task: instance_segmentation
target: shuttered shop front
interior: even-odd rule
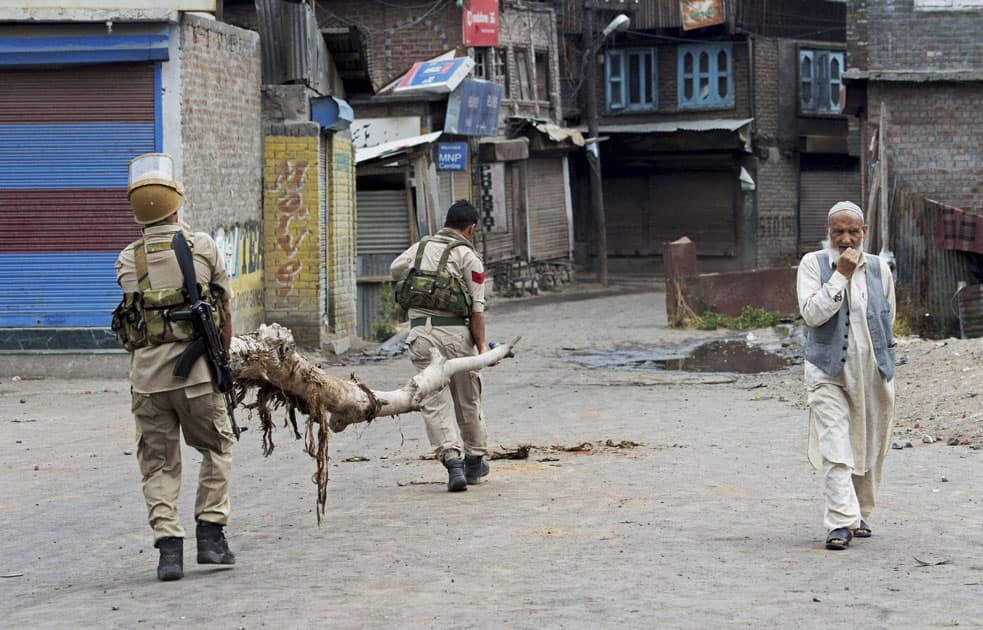
[[[570,228],[566,208],[566,196],[563,158],[529,158],[528,163],[528,205],[530,240],[529,247],[531,260],[549,260],[569,257],[569,232]]]
[[[851,200],[863,207],[864,205],[859,198],[861,194],[861,186],[859,169],[855,167],[851,169],[842,169],[802,170],[800,175],[799,198],[799,248],[801,253],[818,249],[822,240],[827,237],[827,217],[829,209],[838,201]]]
[[[698,255],[733,256],[737,251],[735,196],[736,179],[730,171],[680,171],[629,177],[606,177],[604,190],[609,254],[619,256],[642,256],[661,255],[664,244],[686,235],[695,242]]]
[[[25,69],[0,66],[0,280],[0,327],[107,327],[121,291],[115,281],[114,262],[119,251],[141,235],[127,200],[128,163],[138,154],[155,151],[160,144],[159,107],[155,87],[159,82],[159,64],[146,62],[108,63],[58,69]]]
[[[368,339],[372,333],[372,325],[380,320],[381,298],[381,287],[389,278],[389,267],[393,260],[410,245],[410,234],[406,192],[404,188],[397,189],[358,190],[356,206],[357,254],[357,335]],[[368,178],[360,178],[360,185],[364,185]]]

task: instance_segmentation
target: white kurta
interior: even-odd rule
[[[805,362],[805,381],[809,392],[810,418],[809,460],[817,468],[822,468],[823,460],[851,467],[855,476],[872,472],[876,485],[888,446],[894,415],[894,382],[886,380],[877,367],[867,321],[867,255],[863,256],[850,280],[836,270],[827,283],[822,286],[817,251],[803,257],[797,275],[797,293],[801,313],[807,325],[813,327],[821,325],[837,314],[844,299],[850,308],[847,359],[841,374],[829,375],[810,362]],[[874,289],[883,291],[891,308],[891,319],[893,323],[896,310],[893,278],[888,265],[881,263],[882,284]],[[818,412],[836,416],[848,414],[847,423],[842,417],[816,418]]]

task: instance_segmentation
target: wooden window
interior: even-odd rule
[[[518,100],[525,101],[529,101],[533,100],[532,86],[529,79],[530,71],[528,50],[517,48],[514,49],[518,95]]]
[[[678,103],[680,109],[717,108],[734,106],[732,58],[732,44],[680,45],[677,52],[678,82]]]
[[[550,84],[549,57],[547,51],[535,51],[536,92],[535,96],[535,100],[543,102],[550,102]]]
[[[606,51],[605,76],[605,92],[606,106],[609,111],[637,111],[656,110],[658,105],[657,54],[656,48],[620,49]]]
[[[841,92],[843,88],[842,77],[845,56],[842,51],[803,49],[799,50],[799,86],[800,108],[803,113],[839,113]]]

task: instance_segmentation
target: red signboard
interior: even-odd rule
[[[497,47],[499,43],[499,0],[465,0],[463,11],[463,40],[465,46],[474,47]]]

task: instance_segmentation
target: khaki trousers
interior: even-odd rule
[[[470,371],[452,376],[449,386],[425,398],[421,404],[421,411],[424,417],[428,437],[439,462],[460,458],[464,455],[484,455],[487,450],[487,435],[481,408],[482,382],[480,372]],[[431,363],[431,348],[435,348],[448,359],[478,354],[467,326],[432,327],[428,324],[412,328],[408,339],[410,356],[413,364],[420,371]]]
[[[195,519],[223,525],[227,524],[230,508],[228,489],[231,474],[233,435],[222,395],[214,391],[209,383],[170,391],[148,394],[132,393],[132,406],[137,432],[137,458],[142,476],[142,485],[155,542],[166,537],[184,538],[185,534],[178,517],[177,504],[181,483],[182,468],[179,429],[188,445],[202,454],[195,508]]]

